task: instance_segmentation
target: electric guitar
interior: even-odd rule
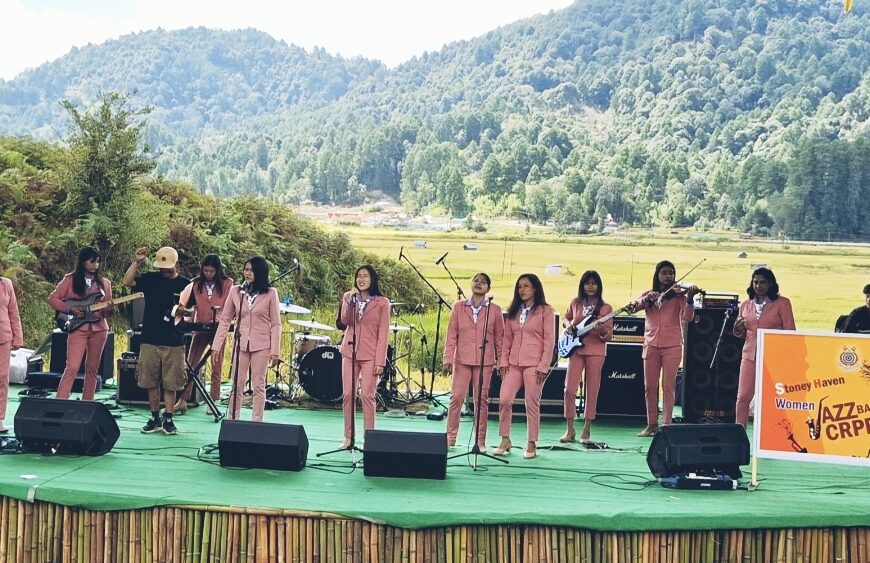
[[[562,333],[559,337],[557,345],[559,356],[563,358],[568,358],[577,350],[584,346],[583,340],[588,333],[599,324],[603,324],[620,313],[631,310],[629,304],[600,318],[595,318],[591,315],[586,317],[571,331]]]
[[[73,299],[67,299],[63,302],[71,308],[80,308],[84,310],[84,315],[81,317],[75,317],[72,313],[56,312],[56,323],[58,328],[65,333],[73,332],[86,323],[96,322],[100,320],[94,313],[107,307],[109,303],[96,301],[104,296],[99,293],[95,293],[84,299],[79,300]],[[138,292],[126,296],[115,298],[112,302],[117,305],[144,297],[144,293]]]

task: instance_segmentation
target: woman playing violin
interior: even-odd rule
[[[691,284],[684,287],[675,285],[676,268],[672,262],[666,260],[657,263],[652,281],[652,288],[644,292],[634,303],[635,310],[644,309],[646,313],[645,329],[642,356],[644,364],[644,376],[647,417],[647,426],[637,435],[644,437],[653,435],[658,429],[658,394],[660,379],[663,390],[663,423],[668,426],[671,422],[675,399],[676,373],[682,357],[682,323],[690,321],[694,318],[693,296],[701,290]]]

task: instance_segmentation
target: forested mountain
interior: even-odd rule
[[[222,32],[199,29],[142,33],[78,51],[0,85],[0,133],[50,136],[62,114],[59,99],[88,100],[99,90],[137,91],[134,99],[155,106],[145,138],[159,152],[157,172],[165,177],[190,179],[203,192],[216,195],[261,194],[289,203],[307,200],[357,204],[376,190],[398,198],[411,210],[438,209],[457,215],[526,215],[536,220],[555,219],[559,226],[595,222],[610,212],[616,219],[641,225],[716,226],[803,238],[870,239],[870,225],[859,213],[870,195],[870,23],[865,2],[846,15],[837,0],[650,0],[646,2],[579,1],[567,9],[522,21],[415,58],[391,70],[376,62],[305,52],[254,31]]]

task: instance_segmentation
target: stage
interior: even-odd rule
[[[449,460],[445,481],[366,477],[348,452],[315,457],[340,445],[343,421],[339,410],[291,408],[266,411],[265,421],[304,425],[310,444],[307,467],[300,472],[221,468],[217,463],[218,424],[200,406],[176,418],[177,436],[139,433],[149,413],[143,408],[118,407],[121,436],[110,453],[96,457],[49,456],[37,453],[4,454],[0,476],[0,560],[138,560],[437,561],[642,560],[709,561],[751,559],[870,561],[870,473],[859,467],[760,460],[758,490],[747,491],[748,474],[738,491],[697,491],[666,489],[655,483],[644,458],[651,439],[636,437],[642,422],[601,419],[594,427],[593,440],[607,443],[608,449],[594,450],[559,443],[563,421],[543,420],[537,459],[524,460],[525,421],[514,420],[513,447],[505,465],[479,456],[476,472],[467,457]],[[378,414],[377,429],[443,433],[446,421],[428,421],[426,417]],[[11,429],[21,387],[12,386],[6,425]],[[463,417],[458,443],[471,443],[471,419]],[[488,444],[497,444],[497,422],[490,419]],[[110,405],[109,390],[98,396]],[[250,419],[250,409],[243,409],[242,419]],[[456,446],[448,455],[466,451]]]

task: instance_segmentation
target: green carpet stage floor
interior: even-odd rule
[[[221,468],[217,463],[217,451],[206,453],[217,442],[219,426],[200,406],[177,418],[178,435],[142,434],[139,430],[149,413],[143,408],[119,407],[121,436],[110,453],[96,457],[67,457],[31,453],[0,455],[0,496],[99,511],[129,510],[160,506],[240,507],[335,515],[409,529],[480,524],[537,525],[628,532],[640,531],[778,528],[841,528],[870,526],[870,472],[865,467],[759,460],[760,488],[747,491],[749,467],[744,468],[744,486],[736,491],[669,490],[654,483],[644,458],[651,439],[635,436],[643,425],[637,421],[600,420],[594,427],[593,439],[607,443],[609,450],[586,450],[575,444],[565,448],[557,441],[564,429],[562,421],[543,420],[537,459],[524,460],[525,420],[514,420],[513,447],[506,465],[480,457],[477,472],[469,466],[470,457],[449,460],[446,481],[365,477],[361,468],[353,469],[348,451],[317,459],[316,454],[340,446],[343,419],[339,410],[291,408],[266,411],[265,421],[304,425],[310,444],[308,466],[301,472]],[[379,412],[376,428],[401,431],[444,432],[445,421],[430,421],[424,416],[388,416]],[[11,429],[21,387],[12,387],[6,425]],[[471,419],[463,416],[459,443],[470,443]],[[497,422],[490,419],[488,444],[497,443]],[[249,420],[251,410],[245,408],[242,417]],[[107,392],[100,396],[110,405]],[[465,451],[457,446],[450,454]]]

